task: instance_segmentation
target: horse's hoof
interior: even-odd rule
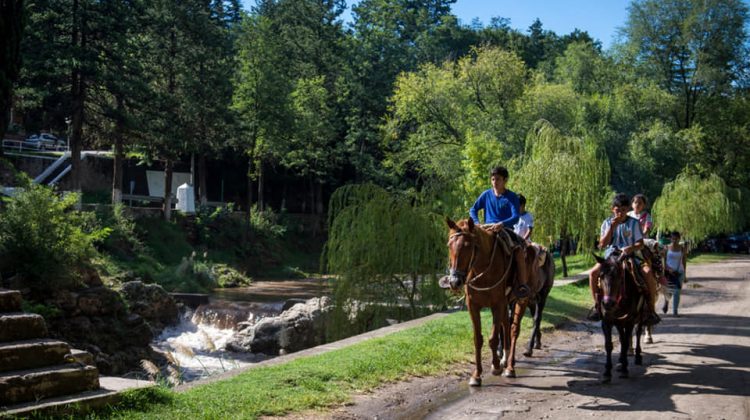
[[[509,369],[505,369],[502,374],[503,377],[514,378],[516,378],[516,374],[514,370]]]
[[[635,364],[641,366],[643,362],[642,361],[642,356],[636,356],[634,362]]]
[[[622,370],[619,375],[620,378],[629,378],[629,374],[628,370]]]
[[[528,350],[523,353],[523,355],[526,357],[532,357],[533,353],[532,350]]]
[[[534,349],[538,349],[538,350],[542,349],[542,345],[539,343],[537,343],[534,347]]]
[[[491,372],[492,375],[497,376],[501,375],[503,371],[503,369],[501,368],[493,368]]]
[[[646,343],[649,344],[653,344],[653,341],[652,337],[647,337],[646,339]]]
[[[611,383],[611,376],[606,376],[606,375],[602,377],[601,382],[603,384],[607,384]]]
[[[624,371],[623,370],[622,364],[618,363],[615,367],[615,371],[620,372]]]
[[[469,386],[473,387],[477,387],[481,386],[481,378],[470,377],[469,384]]]

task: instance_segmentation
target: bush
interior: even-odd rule
[[[125,208],[122,204],[118,204],[113,207],[107,206],[101,206],[97,208],[96,215],[100,224],[110,229],[110,234],[102,243],[102,248],[107,251],[121,258],[131,258],[144,251],[144,246],[143,242],[136,232],[136,226],[134,220],[127,212]]]
[[[26,190],[11,198],[5,199],[5,206],[0,217],[0,270],[4,273],[13,273],[22,275],[28,287],[35,291],[68,287],[76,283],[80,266],[87,263],[96,252],[92,244],[106,238],[110,230],[98,228],[94,215],[73,210],[80,197],[76,194],[67,194],[60,197],[49,188],[31,184]]]

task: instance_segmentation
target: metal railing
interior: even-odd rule
[[[27,151],[67,151],[68,149],[67,145],[59,146],[54,146],[46,145],[40,142],[30,142],[23,140],[18,140],[4,139],[2,142],[2,148],[9,151],[20,151],[18,152]]]

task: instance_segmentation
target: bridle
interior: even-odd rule
[[[496,251],[498,247],[498,235],[495,233],[490,260],[486,268],[480,273],[466,280],[466,285],[477,291],[488,291],[493,289],[498,286],[506,280],[513,260],[511,251],[508,256],[508,260],[506,263],[506,269],[503,275],[496,283],[489,287],[479,287],[472,284],[477,280],[485,275],[492,267],[494,260]],[[456,266],[449,267],[449,276],[453,277],[466,278],[468,274],[474,271],[474,267],[476,263],[476,252],[478,245],[473,239],[471,242],[472,247],[472,251],[468,267],[465,271],[457,269],[458,255],[456,255]],[[465,236],[474,239],[475,235],[468,232],[460,231],[453,234],[449,237],[449,242],[455,238]]]

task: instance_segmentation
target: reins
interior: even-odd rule
[[[477,275],[466,281],[466,285],[476,291],[488,291],[497,287],[507,279],[513,261],[512,254],[516,247],[513,247],[508,254],[508,260],[506,263],[506,269],[502,277],[494,284],[488,287],[479,287],[472,284],[473,282],[482,277],[492,268],[496,251],[498,247],[499,236],[499,232],[494,235],[493,247],[489,262],[486,269]],[[477,244],[474,242],[472,249],[472,254],[467,272],[467,275],[472,272],[474,268]],[[472,235],[465,232],[458,232],[452,235],[451,234],[451,239],[457,236],[466,235]],[[506,235],[508,233],[503,231]]]

